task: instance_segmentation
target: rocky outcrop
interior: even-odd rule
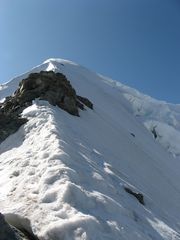
[[[39,73],[31,73],[28,78],[24,79],[20,82],[19,87],[16,91],[13,96],[7,97],[1,108],[6,114],[13,114],[17,115],[21,113],[25,108],[32,104],[32,102],[35,98],[39,98],[41,100],[47,100],[51,104],[55,106],[57,105],[62,109],[75,116],[79,116],[78,108],[84,109],[84,105],[92,109],[93,109],[93,105],[87,98],[76,95],[76,92],[67,79],[62,73],[56,73],[52,71],[42,71]]]
[[[63,74],[58,73],[54,73],[53,71],[48,72],[44,71],[39,72],[41,73],[34,73],[30,74],[28,78],[24,79],[20,82],[19,87],[16,91],[13,96],[7,98],[3,105],[3,109],[6,114],[18,114],[22,112],[27,106],[31,105],[33,100],[37,98],[43,100],[47,100],[51,105],[56,105],[70,113],[70,114],[78,116],[78,109],[76,103],[76,95],[75,91],[70,84],[70,83]]]
[[[141,193],[134,192],[134,191],[127,187],[124,187],[125,191],[130,194],[134,196],[139,202],[140,203],[143,205],[145,205],[144,198],[143,194]]]
[[[51,105],[57,106],[71,114],[75,116],[79,116],[79,109],[84,110],[86,105],[89,109],[93,109],[93,103],[86,98],[77,95],[75,90],[67,79],[66,76],[61,73],[56,73],[52,71],[42,71],[38,73],[32,73],[25,79],[20,82],[19,87],[12,96],[7,97],[4,102],[0,106],[0,143],[11,134],[17,131],[18,128],[28,120],[22,119],[20,115],[24,109],[31,105],[33,100],[37,98],[41,100],[47,100]]]

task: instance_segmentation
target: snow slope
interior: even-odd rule
[[[160,240],[164,239],[173,240],[180,239],[180,173],[180,162],[170,154],[156,141],[144,126],[142,122],[150,129],[151,121],[155,121],[158,126],[165,129],[168,124],[175,131],[174,136],[178,137],[179,130],[178,121],[178,106],[170,105],[152,99],[116,82],[94,73],[83,67],[69,61],[58,59],[51,59],[30,71],[50,70],[62,72],[68,78],[78,94],[89,98],[94,104],[94,110],[80,111],[80,117],[72,116],[57,107],[53,107],[44,101],[35,100],[32,106],[24,110],[23,115],[30,120],[14,134],[7,138],[0,146],[0,209],[10,220],[27,227],[26,218],[30,219],[32,229],[41,239],[50,240],[114,240],[118,239],[127,240]],[[27,77],[29,72],[1,86],[0,99],[13,93],[16,89],[20,80]],[[136,198],[124,191],[125,186],[144,194],[145,206],[141,205]],[[160,105],[169,107],[169,116],[164,113],[158,115],[153,112],[147,114],[149,109],[154,109]],[[170,122],[172,115],[178,122]]]
[[[121,91],[123,95],[130,103],[134,114],[144,125],[150,132],[155,128],[157,135],[157,141],[170,153],[176,158],[180,159],[180,144],[179,146],[180,140],[180,104],[170,104],[163,101],[159,101],[141,93],[134,89],[114,81],[108,80],[113,84]]]

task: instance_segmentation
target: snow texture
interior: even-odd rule
[[[95,110],[80,111],[80,118],[70,115],[57,107],[52,106],[45,101],[35,100],[32,106],[25,109],[21,115],[30,120],[14,134],[7,138],[0,146],[0,211],[7,216],[17,215],[30,220],[32,230],[40,239],[49,240],[155,240],[180,240],[180,173],[180,162],[177,158],[180,151],[178,144],[179,136],[180,106],[157,101],[141,94],[135,90],[92,72],[85,68],[69,61],[58,59],[49,59],[39,66],[34,68],[31,72],[38,72],[42,70],[61,72],[66,76],[79,95],[85,96],[93,102]],[[1,86],[0,99],[4,98],[15,91],[20,80],[28,76],[29,72]],[[141,192],[144,197],[145,205],[140,204],[135,197],[124,191],[125,186],[136,192]],[[155,127],[158,137],[154,139],[147,129],[151,130]],[[169,154],[164,147],[173,155]]]

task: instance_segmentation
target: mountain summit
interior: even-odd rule
[[[92,72],[84,67],[69,61],[60,59],[49,59],[37,67],[5,84],[0,86],[0,119],[6,128],[0,127],[1,135],[0,154],[0,212],[4,215],[6,222],[25,234],[26,239],[55,240],[168,240],[180,240],[180,173],[180,148],[179,144],[180,136],[180,105],[175,105],[155,100],[137,91],[122,84]],[[12,130],[12,120],[23,121]]]

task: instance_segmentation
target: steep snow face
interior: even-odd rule
[[[117,82],[110,80],[109,81],[113,84],[121,91],[123,95],[130,103],[134,114],[144,125],[150,132],[156,131],[156,140],[170,153],[176,158],[180,159],[180,144],[179,146],[180,138],[180,104],[170,104],[163,101],[159,101],[152,98],[146,95],[144,95],[136,90]]]
[[[24,110],[22,115],[30,120],[18,130],[19,131],[5,140],[0,146],[0,210],[5,214],[15,214],[30,219],[32,229],[41,239],[50,240],[105,240],[115,240],[119,239],[130,240],[138,239],[157,240],[168,239],[175,240],[180,239],[180,218],[179,214],[180,206],[179,202],[180,198],[180,162],[167,153],[154,139],[133,113],[132,105],[126,100],[127,89],[114,82],[89,71],[85,68],[68,61],[57,59],[50,59],[31,71],[50,70],[62,72],[68,78],[78,94],[88,97],[94,104],[94,110],[80,111],[80,117],[72,116],[57,107],[53,107],[44,101],[35,100],[32,106]],[[4,98],[8,94],[13,93],[21,79],[28,75],[27,73],[2,86],[0,93],[0,98]],[[124,187],[128,187],[135,191],[140,192],[144,195],[145,206],[141,205],[136,198],[124,191]],[[133,90],[129,89],[129,94]]]

